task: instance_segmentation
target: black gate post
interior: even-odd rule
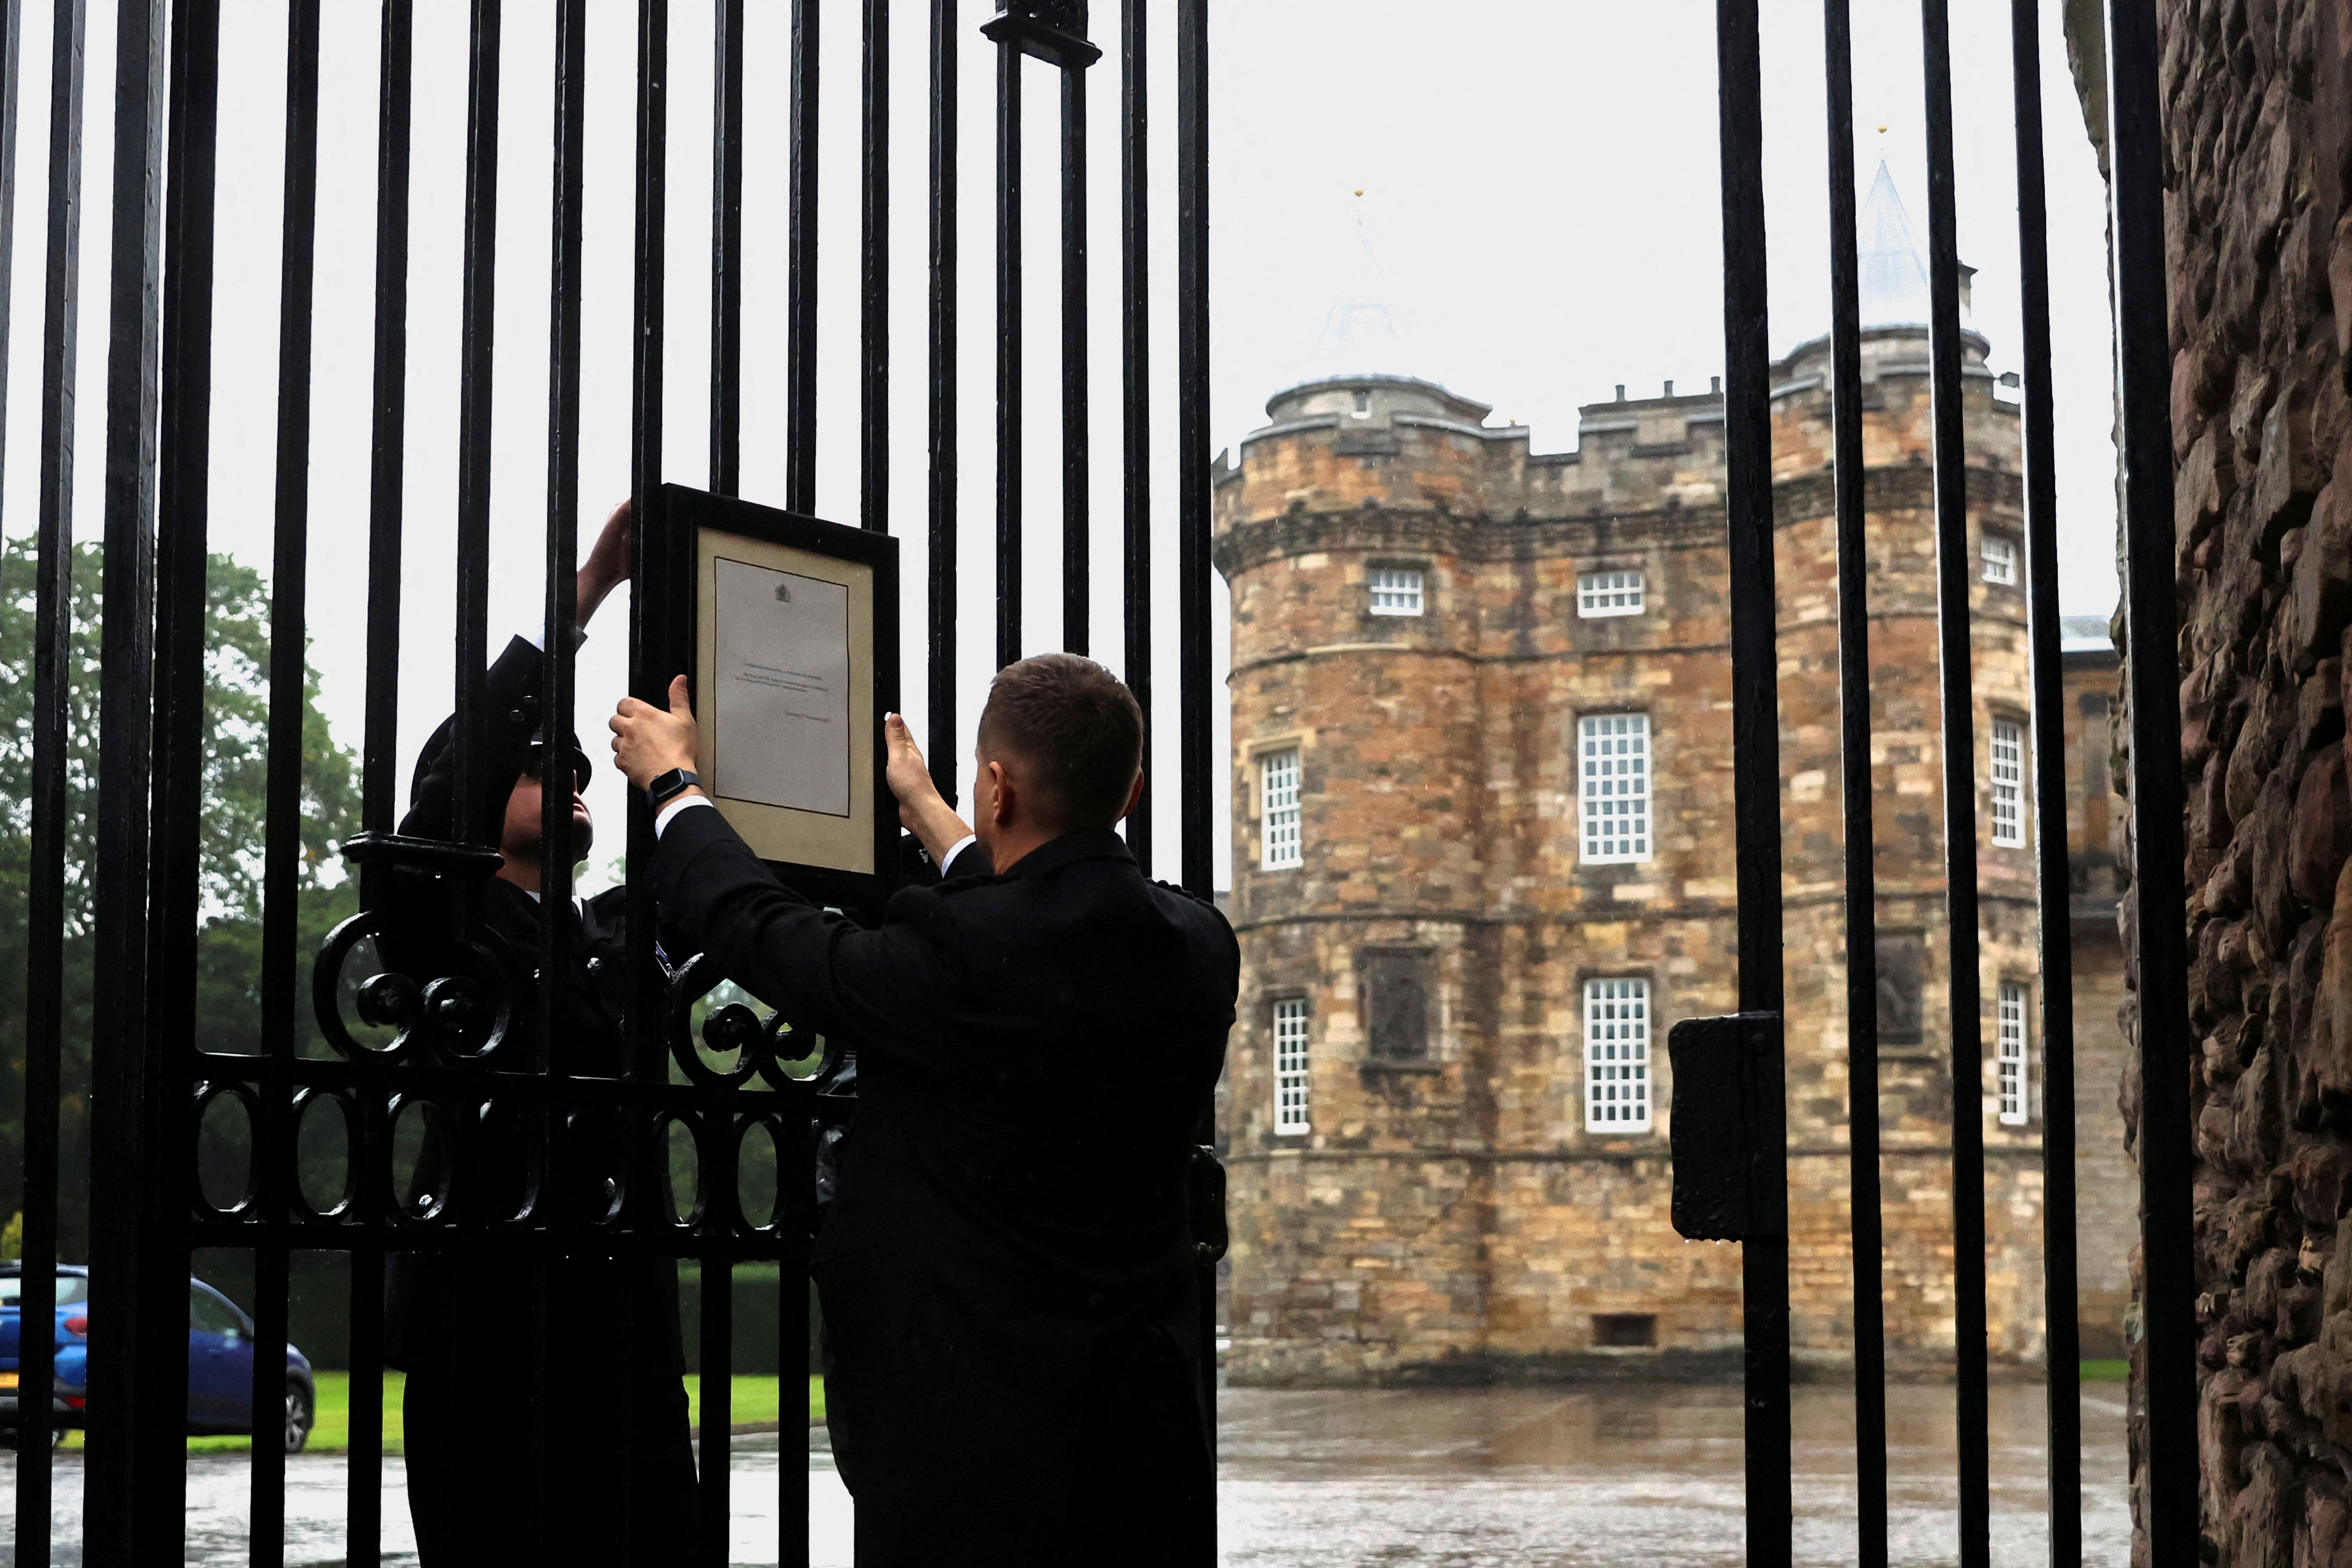
[[[1730,596],[1739,1005],[1742,1015],[1780,1015],[1783,995],[1778,695],[1775,643],[1776,605],[1759,19],[1756,0],[1717,0],[1726,341],[1726,452]],[[1784,1055],[1779,1028],[1760,1032],[1753,1068],[1759,1088],[1752,1153],[1764,1223],[1742,1245],[1748,1557],[1751,1568],[1778,1568],[1792,1558],[1792,1526]]]
[[[2109,150],[2126,546],[2126,648],[2130,718],[2131,927],[2137,938],[2136,984],[2142,1104],[2137,1148],[2141,1173],[2143,1379],[2147,1435],[2140,1528],[2148,1539],[2154,1568],[2193,1568],[2200,1557],[2192,1135],[2189,1092],[2194,1032],[2189,1019],[2177,602],[2162,122],[2156,9],[2151,0],[2112,0],[2107,8]]]

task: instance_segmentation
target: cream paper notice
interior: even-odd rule
[[[723,797],[837,816],[849,815],[852,736],[849,714],[848,589],[844,585],[721,558],[714,561],[716,640],[714,712],[715,793]]]

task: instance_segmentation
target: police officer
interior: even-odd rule
[[[668,1563],[695,1533],[697,1493],[688,1418],[675,1263],[597,1258],[556,1258],[547,1267],[544,1489],[537,1510],[548,1563]],[[574,860],[587,856],[594,826],[582,793],[590,774],[563,715],[541,711],[541,649],[517,636],[485,673],[481,709],[488,713],[483,814],[467,833],[456,832],[450,721],[438,729],[419,755],[403,835],[497,844],[503,865],[480,892],[472,936],[504,958],[508,972],[554,987],[554,1037],[546,1043],[551,1073],[618,1078],[628,1065],[625,889],[616,887],[550,912],[541,900],[542,810],[569,804]],[[530,1262],[516,1255],[396,1252],[388,1268],[387,1362],[405,1371],[405,1466],[421,1568],[467,1568],[530,1560],[528,1384],[532,1374]],[[630,574],[629,506],[613,512],[577,576],[577,621],[583,629],[605,596]],[[466,1173],[475,1190],[451,1194],[472,1215],[515,1212],[523,1199],[521,1165],[482,1160]],[[514,997],[503,1071],[533,1058],[539,999],[527,991]],[[412,1198],[452,1180],[446,1143],[429,1131]],[[544,921],[551,916],[570,925],[562,972],[540,975]],[[473,1142],[478,1150],[525,1148],[493,1095],[490,1121]],[[624,1445],[627,1452],[626,1541],[617,1531]],[[631,1369],[632,1408],[616,1406],[623,1362]],[[634,1310],[625,1339],[617,1308],[625,1293]]]

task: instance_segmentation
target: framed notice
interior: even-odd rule
[[[898,828],[896,807],[885,783],[884,715],[897,704],[897,548],[890,537],[670,485],[660,491],[664,564],[675,574],[690,573],[691,591],[671,598],[687,609],[691,680],[700,734],[698,771],[704,791],[753,850],[803,895],[851,909],[877,906],[896,878]]]

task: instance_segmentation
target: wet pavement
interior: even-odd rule
[[[1232,1568],[1570,1568],[1620,1563],[1634,1550],[1646,1568],[1731,1568],[1741,1562],[1741,1410],[1735,1387],[1615,1384],[1482,1391],[1223,1392],[1221,1401],[1223,1561]],[[1891,1559],[1900,1565],[1957,1561],[1951,1390],[1923,1385],[1890,1391]],[[1794,1420],[1798,1562],[1828,1565],[1853,1560],[1853,1427],[1848,1393],[1833,1387],[1799,1389]],[[1993,1563],[2022,1568],[2045,1563],[2041,1389],[2006,1386],[1992,1390]],[[2084,1394],[2085,1563],[2122,1568],[2128,1559],[2121,1386],[2102,1384]],[[188,1564],[244,1564],[249,1462],[235,1453],[189,1457]],[[302,1455],[288,1462],[289,1566],[342,1562],[345,1467],[340,1455]],[[772,1434],[738,1438],[730,1464],[734,1506],[730,1563],[775,1561],[779,1442]],[[821,1444],[811,1458],[810,1562],[818,1568],[849,1568],[852,1506]],[[413,1568],[416,1561],[398,1459],[385,1466],[383,1508],[385,1568]],[[58,1455],[56,1562],[77,1564],[82,1500],[80,1455]],[[15,1513],[14,1455],[0,1456],[0,1543],[9,1540]]]

